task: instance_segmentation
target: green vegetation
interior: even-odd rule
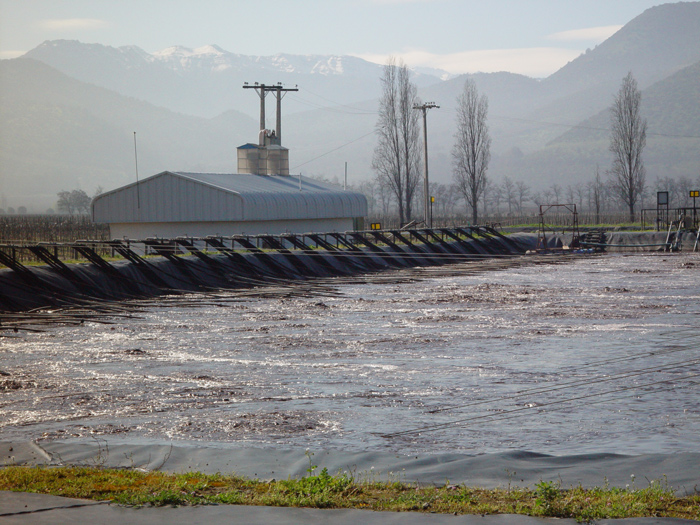
[[[501,489],[483,489],[447,484],[442,487],[426,486],[397,481],[380,482],[375,479],[361,479],[347,472],[331,475],[325,467],[315,476],[316,466],[310,463],[307,476],[297,479],[263,481],[219,474],[207,475],[200,473],[172,474],[124,469],[108,469],[93,467],[31,467],[11,466],[0,469],[0,490],[28,492],[97,500],[110,500],[118,504],[138,506],[233,504],[322,508],[351,508],[384,511],[413,511],[466,514],[515,514],[569,518],[585,522],[596,519],[642,517],[674,517],[688,519],[700,519],[700,495],[677,497],[670,489],[655,481],[645,488],[563,488],[554,482],[541,482],[532,490],[509,486]]]

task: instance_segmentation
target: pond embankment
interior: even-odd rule
[[[77,247],[90,257],[90,263],[66,264],[52,257],[48,250],[36,250],[46,258],[47,266],[25,266],[5,253],[2,262],[10,268],[0,271],[0,311],[25,311],[38,308],[83,305],[93,307],[96,303],[180,293],[278,285],[285,282],[311,281],[315,279],[371,273],[385,270],[427,266],[438,266],[467,260],[519,256],[536,247],[538,236],[530,234],[502,235],[491,228],[468,227],[449,230],[415,230],[408,232],[353,232],[345,234],[330,234],[335,240],[334,244],[324,241],[321,234],[308,235],[320,242],[312,249],[299,238],[288,236],[264,236],[261,249],[248,238],[226,239],[228,245],[221,240],[205,239],[208,247],[215,246],[217,250],[203,250],[194,240],[144,241],[143,246],[160,255],[144,257],[136,242],[125,244],[115,240],[113,249],[124,256],[124,260],[106,261],[86,244]],[[241,245],[235,250],[233,242]]]
[[[109,302],[187,292],[253,288],[333,277],[356,275],[415,267],[437,266],[470,260],[510,257],[552,251],[572,245],[572,233],[546,233],[544,243],[539,233],[515,233],[505,236],[488,227],[466,227],[453,229],[317,234],[302,236],[263,236],[262,250],[248,238],[218,239],[189,239],[144,241],[141,252],[134,248],[139,242],[126,243],[112,240],[111,248],[124,256],[123,260],[109,261],[101,257],[87,244],[75,246],[90,259],[89,263],[64,264],[40,246],[29,248],[46,257],[46,266],[26,266],[3,251],[1,262],[9,268],[0,270],[0,312],[23,312],[40,308],[76,306],[92,307]],[[581,248],[596,252],[691,251],[697,246],[697,235],[684,233],[670,240],[665,232],[599,232],[581,234]],[[305,236],[317,240],[312,250]],[[322,239],[329,235],[336,240],[333,244]],[[158,255],[142,256],[149,251]]]

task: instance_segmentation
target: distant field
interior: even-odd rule
[[[105,224],[94,224],[89,215],[5,215],[0,217],[0,243],[52,242],[69,242],[82,239],[101,240],[107,240],[109,235],[109,227]]]
[[[56,256],[65,261],[82,260],[81,256],[68,246],[60,246],[61,243],[68,243],[80,240],[109,240],[109,227],[105,224],[94,224],[89,215],[0,215],[0,245],[12,245],[17,246],[42,242],[56,244],[52,251]],[[595,215],[588,213],[579,213],[579,227],[593,227],[608,228],[621,227],[643,229],[641,223],[632,224],[628,222],[628,215],[624,213]],[[490,224],[498,228],[515,228],[538,229],[540,220],[538,215],[533,214],[526,216],[489,215],[479,221],[483,224]],[[568,213],[553,213],[545,215],[546,229],[569,230],[572,225],[572,215]],[[433,217],[433,228],[463,226],[470,223],[465,216],[456,215],[451,217]],[[366,219],[366,224],[379,223],[383,229],[396,229],[400,228],[398,218],[393,216],[373,216]],[[12,253],[20,262],[27,263],[40,262],[37,258],[27,250],[18,250]],[[115,256],[110,250],[106,248],[97,250],[103,256]],[[647,229],[654,226],[650,221],[644,225]],[[415,226],[421,228],[424,224],[420,223]]]
[[[46,242],[51,243],[66,243],[84,239],[95,240],[107,240],[109,236],[109,227],[105,224],[95,224],[88,215],[5,215],[0,217],[0,245],[20,245],[30,243]],[[75,258],[77,254],[69,248],[57,247],[52,251],[61,259],[68,260]],[[23,263],[37,262],[37,258],[26,250],[21,250],[13,254]]]

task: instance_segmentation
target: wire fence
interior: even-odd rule
[[[109,240],[109,225],[93,223],[89,215],[0,215],[0,244],[18,246],[43,242],[52,244],[51,250],[59,259],[83,259],[71,246],[60,246],[61,243],[69,243],[79,240],[89,240],[102,241]],[[643,210],[640,222],[630,223],[628,213],[604,213],[596,214],[592,212],[578,213],[579,226],[617,226],[624,225],[648,229],[657,229],[659,224],[654,210]],[[540,223],[540,215],[532,214],[514,216],[502,214],[491,214],[479,217],[479,224],[505,228],[520,226],[538,228]],[[464,214],[456,214],[449,216],[434,216],[432,220],[432,228],[450,228],[471,225],[471,217]],[[547,229],[567,230],[574,223],[571,213],[549,213],[544,216]],[[399,229],[403,226],[396,214],[369,216],[365,222],[366,226],[379,224],[381,229]],[[21,254],[17,254],[18,260],[25,262],[39,262],[31,252],[22,249]],[[107,252],[107,248],[97,248],[101,256],[115,255]],[[415,220],[415,227],[425,227],[422,218]]]
[[[42,242],[70,242],[83,239],[98,240],[107,240],[109,235],[109,226],[105,224],[95,224],[89,215],[6,215],[0,217],[0,240],[5,243]]]
[[[539,227],[540,221],[540,214],[516,215],[490,214],[483,216],[479,216],[478,223],[482,225],[486,224],[507,227],[524,226]],[[579,225],[584,226],[616,226],[633,224],[638,227],[642,227],[640,222],[630,223],[629,213],[578,213]],[[473,224],[470,216],[457,214],[450,217],[434,216],[432,220],[432,227],[437,228],[462,226]],[[572,225],[572,213],[546,213],[545,218],[545,224],[549,227],[566,228]],[[382,229],[397,229],[402,226],[397,215],[377,215],[366,219],[368,224],[380,224]],[[423,216],[415,220],[423,226]],[[652,223],[647,221],[646,227],[651,229]]]
[[[51,252],[57,257],[64,260],[83,259],[75,250],[68,246],[60,246],[60,243],[69,243],[79,240],[87,239],[92,240],[109,240],[109,225],[93,223],[89,215],[5,215],[0,217],[0,244],[19,246],[43,242],[55,244],[51,248]],[[12,253],[21,262],[39,262],[38,258],[26,249]],[[106,250],[102,255],[108,255]]]

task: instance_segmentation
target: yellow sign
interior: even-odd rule
[[[689,196],[693,198],[695,198],[700,197],[700,191],[696,190],[691,190]]]
[[[381,230],[381,223],[371,223],[371,230]]]
[[[435,197],[431,196],[430,198],[430,202],[433,203],[435,202]]]

